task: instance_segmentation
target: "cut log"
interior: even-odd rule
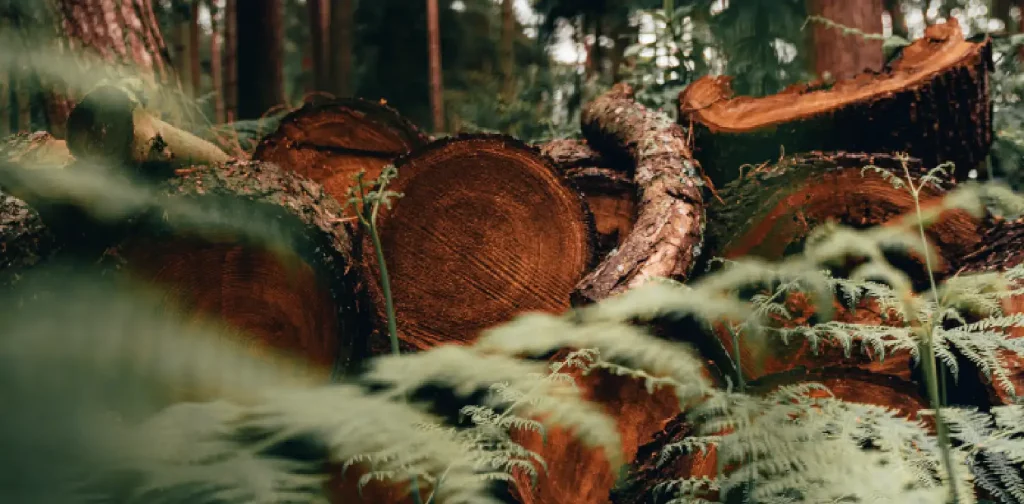
[[[684,131],[660,113],[648,110],[633,100],[633,91],[627,84],[621,83],[586,106],[582,113],[582,129],[589,143],[601,152],[634,160],[635,166],[634,181],[638,189],[637,217],[630,233],[620,247],[612,253],[593,271],[580,282],[574,294],[575,304],[595,302],[642,284],[652,278],[661,277],[682,280],[687,278],[700,251],[705,219],[699,168],[691,158]]]
[[[353,176],[361,171],[366,171],[366,181],[377,179],[383,167],[395,158],[427,143],[427,137],[394,110],[384,105],[359,99],[314,100],[285,116],[276,130],[261,141],[253,155],[253,159],[274,163],[287,170],[296,172],[324,185],[330,195],[343,202],[347,199],[347,191],[354,184]]]
[[[541,145],[541,152],[552,159],[565,177],[582,192],[593,215],[598,239],[597,254],[602,257],[606,255],[622,243],[631,230],[636,217],[637,192],[632,177],[632,168],[623,162],[613,163],[591,148],[584,142],[573,140],[557,140]]]
[[[905,179],[902,162],[899,158],[885,154],[831,153],[813,152],[786,158],[777,164],[763,166],[753,173],[720,188],[721,202],[713,202],[708,209],[708,220],[716,224],[708,228],[705,261],[712,257],[735,258],[753,256],[774,260],[802,251],[805,239],[815,227],[830,221],[857,228],[869,228],[914,211],[914,200],[908,189],[894,187],[878,173],[861,169],[872,164]],[[933,265],[940,278],[955,272],[964,256],[981,244],[982,223],[964,212],[949,212],[927,230],[928,237],[941,254],[938,263]],[[942,187],[929,186],[922,193],[922,203],[926,205],[940,197],[953,185],[949,182]],[[918,159],[907,159],[907,167],[915,180],[926,173]],[[923,257],[917,264],[899,264],[917,269],[915,276],[925,284]]]
[[[165,226],[159,215],[141,222],[122,240],[108,250],[107,258],[132,276],[153,282],[167,293],[167,297],[195,316],[219,320],[251,337],[255,353],[275,350],[296,356],[316,365],[343,370],[363,353],[359,346],[358,298],[352,267],[352,244],[347,230],[339,221],[343,210],[318,184],[266,164],[235,161],[222,165],[192,168],[166,183],[167,191],[176,198],[190,198],[204,206],[204,215],[241,216],[276,227],[294,238],[292,245],[295,257],[287,258],[232,234],[213,239],[203,238],[173,229],[173,222]]]
[[[978,248],[964,259],[963,272],[968,273],[995,272],[1004,272],[1012,268],[1020,267],[1024,262],[1024,217],[1012,220],[994,219],[989,224]],[[1001,352],[1012,383],[1018,396],[1024,395],[1024,357],[1005,349]],[[1019,404],[1019,397],[1014,397],[1001,387],[994,384],[986,377],[986,395],[992,405],[1004,405]],[[1006,297],[1002,304],[1003,314],[1010,315],[1024,313],[1024,296],[1020,294]],[[1024,327],[1008,328],[1012,338],[1024,338]],[[1024,281],[1018,280],[1011,287],[1024,293]]]
[[[64,140],[57,139],[49,133],[41,131],[33,133],[21,133],[6,138],[0,146],[0,161],[4,161],[29,166],[62,166],[71,161],[72,157]]]
[[[53,256],[59,248],[57,241],[43,223],[38,213],[22,201],[12,196],[0,192],[0,287],[6,287],[13,284],[25,271]]]
[[[689,85],[679,96],[680,123],[692,124],[697,158],[717,186],[739,177],[742,166],[777,161],[783,152],[794,153],[815,150],[838,150],[868,152],[909,152],[930,167],[946,161],[955,162],[958,178],[963,179],[985,159],[993,137],[988,71],[992,67],[991,41],[966,42],[956,19],[951,19],[946,23],[928,27],[923,37],[904,49],[900,57],[880,73],[867,73],[837,83],[829,89],[819,89],[814,86],[794,86],[778,94],[761,98],[733,97],[728,77],[705,77]]]
[[[535,150],[509,137],[494,135],[469,135],[437,141],[395,161],[399,175],[389,188],[404,194],[389,210],[381,209],[378,223],[394,298],[400,340],[406,349],[425,349],[440,343],[473,341],[479,330],[510,320],[515,315],[529,311],[561,312],[568,308],[572,289],[591,264],[594,256],[592,221],[583,198],[562,179],[550,162]],[[371,238],[363,239],[362,259],[381,334],[373,339],[374,348],[387,349],[384,303]]]
[[[612,492],[610,501],[615,504],[646,504],[652,502],[668,502],[667,495],[657,499],[653,489],[657,484],[674,479],[704,476],[714,478],[717,474],[717,459],[714,447],[704,452],[680,456],[671,459],[667,464],[659,465],[658,460],[665,446],[680,442],[694,434],[693,427],[686,422],[684,415],[678,415],[666,423],[662,431],[655,434],[653,440],[640,448],[635,460],[631,465],[623,484]],[[754,394],[767,393],[783,385],[804,382],[817,382],[829,387],[837,398],[847,401],[879,405],[895,409],[908,417],[928,407],[927,402],[918,392],[915,385],[888,377],[880,377],[867,374],[852,375],[844,371],[840,373],[813,373],[793,375],[769,379],[762,384],[754,384],[750,392]],[[713,500],[717,500],[713,494],[708,496]]]
[[[548,470],[540,472],[536,487],[531,489],[529,478],[519,476],[514,492],[520,504],[604,504],[619,475],[613,472],[603,454],[582,445],[574,434],[561,430],[553,430],[545,433],[543,437],[534,432],[515,431],[516,442],[542,456]],[[664,428],[664,423],[679,412],[678,400],[668,389],[661,389],[652,394],[646,390],[642,381],[629,377],[612,375],[602,371],[596,371],[587,376],[576,376],[578,385],[584,390],[586,399],[599,405],[616,420],[625,460],[630,461],[635,457],[639,448],[650,441],[652,436]]]
[[[213,164],[226,162],[229,158],[223,151],[211,143],[165,122],[146,111],[136,96],[127,88],[111,85],[102,85],[88,93],[69,115],[67,125],[67,147],[76,158],[100,162],[113,162],[125,166],[132,166],[153,163],[165,165],[171,168],[199,164]],[[144,174],[155,175],[143,169]]]

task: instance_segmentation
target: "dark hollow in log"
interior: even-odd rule
[[[590,144],[599,151],[635,160],[634,182],[638,189],[637,216],[630,233],[619,248],[605,258],[603,262],[580,282],[574,294],[574,302],[578,304],[598,301],[644,283],[650,279],[660,277],[682,280],[688,277],[700,250],[705,220],[701,180],[696,163],[692,161],[684,131],[662,114],[647,109],[633,100],[633,91],[627,84],[621,83],[583,108],[581,121],[583,132]]]
[[[479,330],[510,320],[515,315],[529,311],[561,312],[569,307],[570,291],[593,261],[593,223],[582,197],[559,176],[556,169],[533,149],[509,137],[494,135],[472,135],[440,140],[395,161],[399,176],[389,188],[404,194],[389,210],[381,209],[379,224],[384,256],[391,281],[400,338],[406,348],[423,349],[445,342],[467,342],[473,340]],[[374,338],[372,346],[387,349],[384,302],[372,242],[368,236],[363,238],[362,253],[370,295],[377,315],[379,336]]]
[[[954,18],[947,23],[928,27],[923,37],[904,49],[901,56],[880,73],[867,73],[835,83],[830,89],[817,89],[812,86],[794,86],[778,94],[761,98],[732,96],[728,77],[705,77],[688,86],[679,96],[680,123],[692,124],[697,158],[717,186],[739,177],[741,166],[778,160],[782,152],[793,153],[814,150],[839,150],[869,152],[909,152],[930,167],[948,161],[955,162],[958,176],[962,179],[985,159],[993,137],[988,71],[992,65],[991,45],[988,39],[981,42],[967,42]]]
[[[268,164],[233,161],[224,165],[191,168],[166,183],[168,193],[176,198],[193,198],[211,214],[231,208],[253,220],[294,232],[294,258],[287,258],[237,236],[223,235],[214,240],[181,233],[160,225],[158,218],[145,220],[108,252],[108,257],[135,277],[153,282],[185,310],[202,318],[218,320],[250,337],[253,352],[277,351],[299,357],[315,365],[342,370],[348,367],[353,356],[363,353],[359,349],[356,283],[352,274],[352,244],[347,230],[341,223],[342,208],[319,185]]]
[[[706,451],[675,457],[662,466],[657,463],[663,449],[667,445],[680,442],[694,434],[693,426],[687,423],[683,415],[678,415],[667,423],[662,431],[655,434],[653,440],[641,447],[622,484],[611,493],[610,502],[617,504],[643,504],[668,501],[667,495],[656,499],[654,488],[657,484],[674,479],[705,476],[713,478],[717,475],[717,458],[713,447]],[[750,394],[764,394],[782,385],[803,382],[817,382],[829,387],[837,398],[847,401],[879,405],[892,408],[908,416],[928,407],[927,402],[913,384],[890,377],[865,374],[850,374],[844,371],[840,373],[811,373],[787,376],[782,379],[767,379],[763,384],[751,383]],[[714,500],[715,495],[708,495]]]
[[[569,180],[582,192],[593,215],[598,239],[597,254],[602,257],[621,244],[631,230],[636,217],[637,193],[632,177],[632,169],[629,162],[611,162],[584,142],[570,139],[551,141],[540,146],[542,153],[550,158],[562,172],[563,176]]]
[[[324,185],[328,192],[341,202],[345,202],[347,192],[354,182],[353,175],[365,169],[367,181],[376,179],[383,168],[395,158],[427,143],[426,136],[391,108],[378,103],[357,99],[311,101],[282,118],[277,130],[265,137],[256,148],[253,159],[277,164],[287,170],[298,173]]]
[[[780,163],[763,166],[759,170],[720,188],[721,202],[715,201],[708,207],[708,220],[716,224],[709,227],[703,262],[715,256],[731,259],[747,256],[755,256],[773,260],[802,251],[805,240],[814,228],[830,221],[856,228],[865,228],[881,224],[915,210],[914,199],[907,188],[897,188],[873,171],[862,172],[863,166],[874,165],[904,179],[903,160],[886,154],[830,153],[812,152],[783,159]],[[948,213],[927,229],[927,235],[941,255],[933,266],[940,278],[955,272],[963,258],[981,243],[982,223],[964,212]],[[922,203],[926,205],[940,197],[951,187],[950,183],[940,187],[928,186],[922,193]],[[910,267],[915,278],[926,284],[923,257],[898,265]],[[926,173],[919,160],[909,158],[906,165],[915,180]]]

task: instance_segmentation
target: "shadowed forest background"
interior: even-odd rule
[[[50,129],[60,138],[63,122],[56,101],[73,102],[74,96],[59,99],[29,65],[17,70],[18,43],[33,45],[64,32],[72,42],[117,63],[138,63],[174,85],[197,106],[188,117],[195,126],[279,116],[313,94],[381,100],[430,132],[486,131],[507,133],[529,142],[575,134],[581,105],[621,79],[636,85],[639,100],[675,116],[675,95],[694,79],[709,74],[734,76],[732,86],[737,94],[759,96],[776,93],[788,85],[823,78],[843,78],[863,69],[880,70],[888,52],[921,35],[925,26],[958,17],[967,37],[988,33],[996,39],[996,63],[997,171],[1015,174],[1019,155],[1001,155],[1018,146],[1019,78],[1014,75],[1019,59],[1013,37],[1021,31],[1021,6],[1013,0],[867,0],[852,2],[813,0],[314,0],[135,0],[120,2],[97,0],[6,0],[1,13],[6,31],[21,34],[7,43],[15,68],[0,79],[0,132]],[[856,35],[814,20],[815,15],[863,32]],[[110,38],[119,32],[130,36],[127,45]],[[436,23],[429,22],[428,7],[437,8]],[[441,70],[432,74],[431,61]]]

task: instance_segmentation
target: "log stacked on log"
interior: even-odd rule
[[[199,166],[185,170],[165,184],[166,191],[176,198],[187,198],[213,216],[223,212],[225,219],[244,218],[264,223],[269,228],[278,228],[291,242],[283,256],[261,245],[247,242],[244,236],[224,235],[212,240],[160,225],[160,219],[148,219],[107,251],[133,276],[148,280],[166,291],[169,297],[197,316],[218,320],[252,337],[255,351],[273,349],[295,355],[319,366],[347,368],[354,356],[361,356],[359,337],[364,329],[358,324],[356,285],[352,241],[341,220],[342,208],[317,184],[273,166],[256,162],[232,161],[223,165]]]
[[[427,137],[394,110],[384,105],[359,99],[313,100],[282,118],[277,129],[260,141],[253,155],[253,159],[277,164],[283,168],[300,174],[324,185],[332,196],[344,203],[348,189],[354,184],[353,176],[362,171],[366,171],[366,181],[375,180],[383,168],[395,158],[427,143]]]
[[[551,163],[534,149],[508,137],[493,135],[469,135],[436,141],[395,161],[399,175],[389,188],[405,195],[380,213],[379,226],[386,264],[391,280],[400,337],[407,349],[424,349],[441,343],[471,341],[479,330],[510,320],[514,315],[529,311],[559,312],[569,308],[570,292],[594,260],[593,222],[582,196],[565,182]],[[363,238],[363,265],[379,328],[384,328],[384,300],[369,237]],[[373,339],[383,345],[384,337]]]
[[[623,165],[630,166],[627,162],[613,162],[588,146],[585,142],[567,139],[548,142],[541,146],[541,152],[552,160],[561,171],[563,176],[575,185],[584,195],[588,206],[594,218],[595,228],[598,237],[597,254],[602,257],[620,245],[631,230],[636,217],[637,193],[632,177],[632,169],[623,169]]]
[[[988,38],[981,42],[966,41],[956,19],[952,18],[946,23],[928,27],[923,37],[904,49],[900,57],[880,73],[867,73],[835,83],[829,90],[812,86],[794,86],[778,94],[760,98],[732,96],[728,77],[703,77],[686,88],[679,96],[680,122],[692,126],[697,157],[715,184],[720,185],[738,177],[742,167],[778,160],[782,154],[818,150],[843,150],[853,152],[908,152],[931,167],[943,162],[955,162],[958,179],[963,179],[984,160],[992,141],[992,104],[989,98],[989,70],[992,65],[991,46]]]

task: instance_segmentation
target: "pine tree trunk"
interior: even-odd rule
[[[445,118],[440,38],[439,14],[437,0],[427,0],[428,46],[428,53],[430,77],[430,102],[432,113],[434,132],[441,132],[445,130]]]
[[[281,0],[248,0],[244,8],[235,10],[238,33],[237,53],[238,103],[238,119],[257,119],[273,108],[285,102],[283,83],[283,25]]]
[[[214,119],[215,123],[220,124],[225,122],[225,109],[222,60],[220,22],[220,16],[211,13],[210,59],[211,69],[211,78],[213,91],[214,107]]]
[[[885,0],[885,11],[889,14],[892,25],[892,35],[901,37],[905,39],[909,39],[909,29],[906,16],[902,8],[902,2],[899,0]],[[1006,1],[1004,0],[996,0],[999,1]]]
[[[97,56],[106,64],[125,65],[133,68],[145,79],[159,85],[178,87],[178,78],[169,60],[169,56],[150,0],[53,0],[57,15],[58,32],[62,37],[62,43],[75,52],[84,51],[93,56]],[[63,135],[63,128],[73,104],[80,97],[69,83],[47,82],[47,86],[51,88],[47,102],[47,110],[51,131],[59,137]],[[81,93],[90,89],[81,89]]]
[[[866,70],[880,70],[883,64],[883,54],[881,41],[867,40],[855,35],[844,35],[840,30],[821,23],[814,23],[812,35],[814,71],[820,76],[830,75],[832,79],[846,78]],[[849,0],[808,0],[808,10],[809,14],[823,17],[837,23],[869,33],[877,34],[882,32],[882,0],[863,0],[854,2]]]
[[[189,75],[190,79],[190,92],[193,97],[198,97],[201,93],[201,68],[200,53],[199,49],[200,45],[200,33],[198,20],[199,16],[200,7],[197,2],[191,6],[188,27],[189,31],[188,46]]]
[[[352,80],[353,32],[354,28],[352,0],[332,0],[330,8],[330,73],[334,94],[339,97],[349,97],[352,93]]]
[[[310,54],[312,62],[312,86],[311,91],[322,91],[328,88],[328,73],[327,57],[329,53],[327,41],[329,10],[327,0],[307,0],[308,21],[310,41]]]
[[[226,0],[225,7],[225,47],[224,60],[225,78],[224,89],[226,118],[229,123],[238,119],[238,66],[237,51],[238,45],[237,12],[237,0]]]

